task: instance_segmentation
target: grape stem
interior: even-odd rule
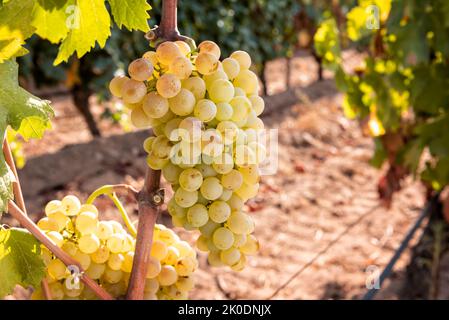
[[[129,231],[134,238],[136,238],[137,234],[137,232],[126,210],[121,202],[117,196],[116,193],[111,193],[113,194],[108,194],[109,198],[112,200],[119,211]]]

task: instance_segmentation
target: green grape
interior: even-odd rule
[[[104,272],[106,268],[106,265],[104,264],[91,263],[89,267],[86,271],[86,275],[90,277],[91,279],[95,280],[100,279]]]
[[[55,231],[51,231],[47,232],[47,237],[51,239],[56,246],[60,247],[63,245],[64,241],[64,240],[63,236],[59,233]]]
[[[100,239],[94,234],[86,234],[88,235],[83,235],[79,238],[78,243],[79,248],[82,252],[87,254],[91,254],[95,252],[99,249],[100,245]]]
[[[200,171],[203,177],[204,178],[213,177],[217,175],[217,173],[213,168],[213,167],[204,163],[201,163],[194,167]]]
[[[214,158],[212,167],[213,166],[214,170],[220,174],[226,174],[230,172],[231,172],[234,167],[234,163],[233,159],[231,155],[227,153],[223,153],[219,156]]]
[[[198,204],[194,205],[188,209],[187,214],[187,221],[194,227],[200,227],[206,224],[209,218],[207,209],[204,205]]]
[[[201,186],[203,179],[201,172],[198,170],[193,168],[189,168],[184,170],[183,170],[179,176],[179,183],[180,185],[184,190],[192,192],[198,190]]]
[[[251,229],[251,218],[247,215],[244,213],[238,211],[234,211],[229,217],[226,223],[226,226],[235,234],[241,235],[250,233]]]
[[[245,145],[237,145],[235,149],[235,164],[236,164],[241,167],[243,166],[247,166],[257,164],[256,159],[256,155],[252,149]]]
[[[245,92],[242,88],[236,87],[234,87],[234,92],[235,90],[234,97],[241,96],[246,97],[246,93]]]
[[[179,228],[184,227],[184,224],[187,223],[186,217],[182,217],[172,216],[171,218],[173,226]]]
[[[175,75],[180,79],[186,79],[191,75],[193,68],[193,66],[189,59],[185,57],[176,57],[170,64],[169,68],[169,72]]]
[[[248,98],[242,96],[238,96],[231,99],[230,104],[233,109],[233,113],[231,119],[232,121],[237,122],[245,120],[249,114],[251,110],[251,104]]]
[[[228,78],[226,74],[223,70],[218,69],[215,71],[207,75],[203,76],[204,81],[206,85],[207,90],[210,90],[211,86],[214,81],[219,79],[228,80]]]
[[[258,87],[258,79],[256,75],[252,71],[248,70],[242,70],[234,80],[234,85],[243,89],[247,95],[251,95],[255,93],[257,91]]]
[[[172,98],[179,94],[181,90],[181,83],[180,81],[175,75],[171,74],[164,74],[157,80],[156,85],[156,89],[158,94],[164,98]]]
[[[221,260],[220,256],[220,252],[218,251],[214,252],[210,252],[208,255],[207,259],[209,264],[214,267],[219,267],[224,266],[223,262]]]
[[[125,240],[125,236],[124,235],[119,233],[115,233],[107,240],[106,244],[111,253],[118,253],[122,252],[124,245]]]
[[[195,62],[196,70],[203,75],[205,75],[209,74],[213,72],[218,68],[219,62],[217,57],[210,53],[205,52],[203,53],[199,53],[195,60]]]
[[[117,253],[111,253],[107,262],[108,267],[113,270],[121,270],[122,265],[124,261],[124,257],[123,254]]]
[[[178,128],[180,123],[183,119],[179,118],[175,118],[170,120],[165,124],[165,126],[163,132],[166,137],[171,141],[179,141],[180,137],[179,136]]]
[[[208,238],[203,235],[199,236],[196,242],[196,245],[199,250],[205,252],[209,251],[207,244]]]
[[[120,270],[113,270],[108,267],[106,267],[104,272],[103,275],[103,279],[107,282],[111,284],[116,284],[120,282],[120,281],[123,277],[123,272]]]
[[[153,118],[160,118],[164,116],[169,110],[169,106],[168,101],[166,98],[161,97],[158,93],[154,92],[149,92],[151,93],[146,94],[143,100],[142,104],[142,108],[144,112],[148,117]]]
[[[186,277],[192,274],[196,268],[195,259],[194,259],[190,257],[186,257],[177,261],[176,266],[175,264],[175,269],[178,275],[182,277]]]
[[[188,191],[180,187],[180,188],[176,190],[174,197],[177,204],[183,208],[187,208],[192,206],[197,202],[198,196],[198,192],[196,191]]]
[[[201,145],[201,152],[205,155],[213,158],[218,156],[221,155],[224,149],[223,140],[220,132],[215,129],[208,129],[202,132]]]
[[[230,266],[234,265],[239,262],[240,258],[241,258],[241,254],[239,250],[231,247],[229,249],[221,251],[220,256],[222,262],[227,265]]]
[[[171,198],[167,205],[168,213],[169,211],[170,215],[180,218],[182,218],[186,216],[186,209],[182,207],[177,204],[175,198],[173,198],[175,197]]]
[[[243,182],[243,178],[242,174],[238,171],[233,169],[229,172],[225,174],[222,175],[221,180],[221,184],[226,188],[233,191],[236,190],[241,187],[241,186]]]
[[[193,110],[195,117],[204,122],[208,122],[212,120],[216,116],[217,110],[217,108],[214,102],[210,100],[206,99],[202,99],[198,101]]]
[[[257,253],[257,250],[258,252],[260,246],[258,241],[255,237],[254,235],[249,235],[248,237],[247,235],[247,240],[239,249],[241,252],[247,255],[251,255]]]
[[[240,70],[240,66],[238,61],[232,58],[227,58],[222,61],[222,65],[223,69],[226,73],[229,79],[233,79],[239,74]]]
[[[123,83],[121,92],[122,98],[125,103],[132,104],[139,103],[144,97],[146,95],[147,89],[146,85],[142,82],[131,79],[128,79]]]
[[[164,242],[159,240],[155,240],[152,245],[151,252],[151,256],[155,258],[160,261],[164,259],[166,256],[168,252],[168,250],[167,246]]]
[[[230,120],[232,117],[233,113],[233,109],[231,105],[229,103],[225,102],[220,102],[222,103],[217,103],[216,108],[217,108],[216,115],[216,119],[219,121],[223,121]]]
[[[240,258],[239,262],[238,262],[232,266],[231,267],[232,270],[237,272],[241,271],[245,268],[246,262],[246,256],[243,254],[241,254],[241,258]]]
[[[232,232],[228,229],[224,227],[220,227],[214,231],[212,240],[214,244],[217,248],[221,250],[225,250],[231,248],[233,244],[234,240],[234,236]]]
[[[234,88],[231,82],[227,80],[221,79],[219,79],[214,81],[211,85],[210,89],[208,90],[210,98],[210,99],[216,103],[223,102],[229,102],[234,96]]]
[[[122,91],[123,85],[129,78],[123,75],[119,76],[117,76],[112,79],[109,84],[109,89],[113,96],[120,98],[122,97]]]
[[[68,195],[63,198],[61,202],[61,206],[63,211],[65,215],[70,216],[75,216],[79,213],[81,208],[81,204],[78,198],[72,195]]]
[[[183,170],[177,166],[172,164],[173,163],[169,162],[162,168],[162,174],[165,180],[171,184],[177,184],[180,175]]]
[[[265,146],[260,143],[256,142],[252,142],[248,144],[248,147],[254,152],[256,160],[256,164],[259,164],[263,162],[266,158],[266,156],[267,152]]]
[[[200,53],[209,53],[213,55],[218,59],[220,58],[221,53],[220,49],[218,45],[212,41],[208,40],[205,40],[198,45],[198,49]]]
[[[190,142],[195,142],[200,140],[201,138],[201,132],[202,124],[200,120],[194,117],[188,117],[184,119],[179,123],[179,135],[182,139],[183,141]]]
[[[243,183],[241,187],[234,192],[240,197],[245,200],[247,200],[256,196],[258,192],[259,186],[259,184],[251,184]]]
[[[131,78],[138,81],[145,81],[151,78],[152,76],[153,71],[153,67],[152,63],[148,60],[143,58],[139,58],[131,62],[128,67],[128,72]]]
[[[165,286],[169,286],[175,284],[178,279],[178,276],[176,271],[174,267],[170,265],[166,265],[162,266],[161,270],[157,277],[158,280],[160,285]]]
[[[222,223],[226,221],[229,217],[231,214],[231,208],[226,202],[218,200],[213,202],[212,203],[209,208],[208,214],[209,214],[210,219],[217,223]]]
[[[164,136],[157,136],[153,143],[152,153],[157,157],[162,159],[167,158],[170,154],[172,146],[170,141]]]
[[[151,279],[157,277],[161,271],[162,267],[160,261],[155,258],[150,256],[148,264],[148,267],[146,277],[147,279]]]
[[[248,165],[250,166],[240,167],[239,166],[238,171],[242,174],[244,182],[248,184],[254,184],[258,183],[260,179],[259,170],[257,165]]]
[[[108,247],[104,245],[102,245],[97,251],[91,254],[91,256],[90,256],[93,262],[99,264],[103,264],[108,260],[110,255],[110,251]]]
[[[63,285],[63,290],[65,295],[64,300],[78,300],[78,298],[81,294],[84,288],[82,283],[81,282],[78,288],[71,289],[67,288],[67,286]]]
[[[218,178],[213,177],[209,177],[205,179],[204,179],[203,183],[200,188],[200,191],[204,198],[208,199],[209,200],[214,200],[218,199],[221,195],[223,191],[223,188]]]
[[[256,115],[257,116],[258,116],[263,113],[265,107],[265,103],[263,99],[260,96],[256,95],[252,95],[248,97],[251,103],[253,109]]]
[[[76,229],[83,234],[89,234],[93,233],[97,231],[97,227],[98,221],[96,214],[91,212],[81,212],[76,219],[75,226],[76,224]]]
[[[47,270],[51,277],[52,276],[55,280],[60,280],[64,278],[69,274],[68,270],[66,266],[62,261],[58,259],[54,259],[49,262],[47,266]]]
[[[244,51],[239,50],[234,52],[230,55],[230,58],[234,59],[239,63],[241,71],[242,70],[248,69],[251,65],[251,59],[248,53]]]
[[[219,200],[224,201],[228,201],[231,197],[233,193],[232,190],[230,190],[225,188],[224,187],[223,192],[220,198],[219,199]]]
[[[182,81],[182,88],[184,88],[189,91],[194,95],[196,101],[200,101],[199,100],[204,98],[206,93],[206,86],[205,82],[202,78],[198,77],[191,77]]]
[[[154,170],[161,170],[169,161],[169,159],[167,158],[160,158],[153,154],[153,153],[149,153],[146,159],[148,166]]]
[[[224,138],[224,140],[223,140],[226,145],[231,144],[233,143],[235,138],[237,134],[238,128],[236,124],[230,121],[221,121],[217,126],[217,130],[221,133]]]
[[[175,285],[176,285],[177,289],[183,292],[186,292],[191,291],[194,287],[194,281],[191,275],[187,277],[179,277]]]
[[[242,246],[247,240],[247,235],[245,234],[235,234],[234,232],[234,240],[233,247],[238,248]],[[233,230],[231,229],[230,229],[231,231]]]
[[[231,208],[232,211],[238,211],[242,209],[244,205],[244,200],[237,195],[238,194],[233,193],[233,194],[229,200],[227,202]]]
[[[164,65],[169,66],[172,61],[179,57],[183,55],[181,51],[177,45],[174,42],[168,41],[162,43],[157,47],[156,52],[156,56],[159,62]]]

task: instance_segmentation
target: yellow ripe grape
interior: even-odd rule
[[[242,209],[244,205],[244,200],[234,193],[233,193],[231,197],[227,202],[231,208],[232,211],[238,211]]]
[[[217,57],[210,53],[204,52],[206,53],[199,53],[195,61],[195,65],[198,72],[203,75],[207,75],[213,72],[218,68],[219,62]]]
[[[143,58],[139,58],[131,62],[128,67],[128,72],[131,78],[138,81],[145,81],[151,78],[152,77],[153,69],[154,71],[153,64],[148,60]]]
[[[260,245],[258,241],[254,235],[249,235],[247,238],[247,240],[244,245],[242,245],[239,249],[241,252],[247,255],[252,255],[257,253],[259,249]]]
[[[256,115],[257,116],[258,116],[263,113],[265,106],[265,104],[264,99],[257,95],[252,95],[247,98],[251,101],[252,109],[253,109]]]
[[[233,80],[239,73],[240,71],[240,65],[238,61],[232,58],[227,58],[222,61],[222,66],[224,71],[227,75],[229,79]]]
[[[246,97],[246,95],[245,91],[241,88],[234,86],[234,93],[235,91],[234,95],[235,97],[240,96]]]
[[[158,93],[154,92],[149,92],[144,98],[142,104],[142,108],[146,115],[151,118],[160,118],[162,117],[168,112],[169,108],[168,100],[159,95]]]
[[[90,204],[82,204],[80,208],[79,213],[84,212],[90,212],[94,213],[97,217],[98,219],[98,209],[94,206],[96,205]]]
[[[149,61],[150,61],[153,66],[156,66],[158,63],[157,55],[155,51],[148,51],[144,53],[142,57],[143,58]]]
[[[198,198],[198,192],[196,191],[191,192],[186,190],[181,187],[176,190],[174,197],[176,202],[180,207],[186,208],[190,207],[196,203]]]
[[[113,230],[113,233],[117,233],[125,235],[126,233],[124,228],[123,227],[119,222],[114,220],[111,220],[107,222],[112,226]]]
[[[198,49],[200,53],[209,53],[213,55],[218,59],[220,58],[221,52],[221,51],[218,45],[212,41],[206,40],[199,44]]]
[[[241,271],[245,268],[246,264],[246,256],[243,254],[241,254],[240,260],[235,264],[231,266],[231,268],[233,271],[237,271],[237,272]]]
[[[179,228],[184,227],[184,224],[188,222],[187,221],[185,217],[181,217],[173,216],[171,218],[173,226]]]
[[[115,284],[119,283],[123,276],[123,272],[120,270],[113,270],[108,267],[107,266],[103,274],[103,279],[107,282],[111,284]]]
[[[143,147],[146,152],[149,153],[152,151],[152,145],[156,137],[152,136],[150,137],[149,137],[144,140]]]
[[[155,293],[158,291],[159,287],[159,283],[156,278],[155,280],[154,278],[152,279],[146,279],[145,284],[144,292],[149,293]]]
[[[49,265],[48,264],[51,260],[52,262],[53,256],[52,252],[45,247],[43,246],[41,246],[41,252],[40,254],[43,261],[45,265]]]
[[[179,176],[179,183],[182,188],[188,191],[194,191],[199,189],[203,181],[203,178],[200,171],[196,169],[192,168],[188,168],[188,169],[183,170]]]
[[[168,250],[167,246],[164,242],[159,240],[154,240],[152,246],[150,255],[160,261],[164,259],[166,256],[168,252]]]
[[[206,93],[206,84],[204,80],[202,78],[198,77],[191,77],[182,81],[182,88],[183,88],[191,92],[194,96],[196,101],[197,101],[204,98]]]
[[[230,172],[234,167],[234,163],[233,159],[231,155],[227,153],[223,153],[219,156],[214,158],[212,167],[213,165],[214,170],[220,174],[226,174]]]
[[[202,132],[201,147],[201,152],[205,155],[210,156],[208,157],[214,158],[221,155],[224,149],[223,140],[223,139],[220,132],[215,129],[208,129]]]
[[[245,234],[235,234],[234,232],[234,240],[233,247],[238,248],[242,246],[247,240],[247,235]]]
[[[124,257],[123,254],[119,253],[111,253],[107,262],[108,267],[113,270],[120,270],[124,261]]]
[[[179,276],[186,277],[190,275],[195,271],[196,265],[195,259],[190,257],[184,257],[177,261],[176,266],[175,264],[175,269],[178,275]]]
[[[109,89],[113,96],[120,98],[122,97],[122,89],[124,84],[129,78],[123,75],[119,76],[117,76],[112,79],[109,84]]]
[[[156,157],[161,158],[167,158],[170,154],[170,153],[172,146],[169,140],[164,136],[157,136],[153,143],[153,150],[152,152]]]
[[[199,228],[200,231],[202,235],[208,238],[212,237],[212,236],[214,232],[220,225],[221,224],[216,223],[211,220],[209,220],[206,224]]]
[[[161,270],[157,278],[161,286],[169,286],[175,284],[178,279],[178,276],[176,271],[174,267],[170,265],[166,265],[162,266]]]
[[[193,68],[193,66],[191,62],[188,58],[184,57],[176,57],[170,64],[169,68],[169,72],[177,76],[180,80],[186,79],[191,75]]]
[[[251,110],[251,104],[248,98],[241,96],[237,96],[239,97],[233,97],[230,103],[233,109],[233,113],[231,119],[232,121],[236,122],[241,121],[246,119],[246,118],[249,114]]]
[[[200,99],[196,104],[193,111],[195,116],[196,117],[200,120],[204,122],[208,122],[212,120],[213,120],[216,115],[217,112],[217,108],[214,102],[208,99]]]
[[[187,221],[194,227],[200,227],[207,223],[208,219],[209,219],[208,212],[207,208],[203,205],[199,204],[195,204],[187,210]]]
[[[109,250],[113,253],[118,253],[122,252],[124,245],[125,240],[125,236],[124,235],[119,233],[115,233],[108,239],[106,243]]]
[[[50,231],[46,233],[48,234],[47,235],[54,243],[56,245],[59,247],[63,246],[64,240],[63,236],[59,233],[55,231]]]
[[[189,115],[193,111],[195,104],[195,98],[192,92],[184,88],[181,88],[179,92],[168,100],[170,110],[175,114],[179,116],[185,116]]]
[[[236,124],[230,121],[221,121],[217,126],[217,130],[221,133],[224,138],[224,142],[226,145],[231,144],[233,143],[235,138],[237,134],[238,128]]]
[[[185,241],[178,241],[173,244],[173,245],[176,249],[177,248],[180,253],[180,256],[184,257],[185,256],[189,256],[195,258],[196,258],[196,253],[189,244]]]
[[[115,297],[119,297],[125,295],[126,293],[126,287],[125,282],[124,280],[126,275],[120,270],[120,272],[118,271],[110,271],[113,272],[117,272],[119,277],[121,272],[121,278],[118,282],[114,283],[105,283],[103,282],[102,284],[105,290]]]
[[[91,259],[89,255],[84,253],[79,250],[72,256],[76,261],[78,261],[81,266],[83,270],[87,270],[89,267],[91,263]]]
[[[229,172],[225,174],[221,177],[221,184],[226,188],[230,190],[234,190],[239,189],[243,182],[243,177],[241,173],[238,171],[233,169]]]
[[[221,228],[216,229],[214,233],[213,232],[213,237],[212,239],[214,244],[217,248],[221,250],[225,250],[231,248],[233,244],[234,240],[234,236],[232,232],[228,229],[224,227],[219,227]]]
[[[168,111],[161,117],[156,119],[152,119],[152,121],[156,122],[157,120],[161,126],[165,124],[169,121],[176,117],[176,116],[169,108]]]
[[[158,231],[158,236],[157,234],[158,239],[164,242],[165,244],[170,245],[179,240],[178,236],[173,232],[173,230],[166,228]]]
[[[74,256],[76,253],[78,249],[77,250],[77,245],[73,242],[69,241],[65,241],[61,247],[61,249],[71,256]]]
[[[232,247],[228,249],[227,250],[221,251],[220,256],[222,262],[227,265],[230,266],[234,265],[240,261],[241,255],[240,251],[237,249]]]
[[[234,85],[243,89],[247,95],[252,94],[257,91],[258,87],[258,79],[256,75],[256,74],[249,70],[241,70],[239,74],[234,80]]]
[[[201,135],[202,124],[200,120],[194,117],[186,117],[188,118],[184,118],[179,124],[179,128],[178,126],[179,131],[178,133],[182,140],[188,142],[195,142],[200,140],[202,136]]]
[[[214,81],[211,85],[210,89],[208,90],[211,100],[215,102],[215,103],[224,102],[229,102],[234,96],[234,87],[232,83],[230,81],[222,79],[219,79]]]
[[[237,145],[235,149],[235,163],[239,166],[247,166],[257,164],[256,157],[256,155],[252,149],[245,145]]]
[[[266,149],[263,144],[256,142],[252,142],[248,144],[248,147],[254,152],[256,159],[256,164],[259,164],[263,162],[266,158],[267,153]]]
[[[186,56],[191,52],[191,48],[190,47],[186,42],[178,40],[174,42],[179,48],[181,52],[184,56]]]
[[[64,278],[69,274],[69,272],[66,266],[61,260],[57,259],[53,259],[48,263],[47,267],[47,271],[54,279],[59,280],[60,280]]]
[[[151,279],[156,277],[161,271],[162,266],[161,265],[160,261],[153,257],[150,257],[149,259],[147,272],[146,277],[147,279]]]
[[[158,46],[156,50],[156,54],[158,61],[162,64],[167,66],[176,58],[183,55],[179,47],[175,43],[170,41],[167,41],[162,43]]]
[[[217,175],[217,173],[213,168],[212,166],[204,163],[201,163],[194,167],[197,169],[202,173],[203,178],[205,178],[215,176]]]
[[[189,277],[179,277],[176,283],[175,284],[177,289],[183,292],[187,292],[192,290],[194,288],[194,284],[195,284],[192,276],[187,276]]]
[[[217,69],[217,70],[210,74],[206,75],[203,76],[203,79],[206,85],[207,90],[210,90],[211,86],[215,81],[220,79],[224,80],[228,80],[228,77],[226,73],[222,70]]]
[[[61,211],[54,211],[54,212],[49,214],[48,217],[49,220],[51,224],[52,224],[56,223],[58,226],[58,230],[61,230],[67,227],[70,222],[70,218],[69,218]]]
[[[219,121],[223,121],[230,120],[232,117],[233,113],[233,109],[231,105],[228,103],[226,102],[216,103],[217,112],[216,110],[216,119]]]
[[[217,223],[222,223],[226,221],[229,217],[231,214],[231,209],[229,205],[225,202],[220,200],[219,200],[212,202],[212,203],[209,207],[208,213],[211,220],[212,220]]]
[[[178,249],[173,246],[169,246],[167,249],[167,254],[163,260],[162,259],[162,263],[168,265],[172,265],[176,264],[176,263],[180,257],[180,254]]]
[[[207,259],[209,264],[214,267],[219,267],[224,266],[223,262],[221,260],[220,256],[220,252],[218,251],[214,252],[210,252],[208,255]]]
[[[209,177],[205,179],[204,179],[203,183],[200,188],[201,193],[203,197],[209,200],[214,200],[218,199],[221,195],[223,191],[223,188],[221,184],[220,185],[220,180],[215,177]]]
[[[255,184],[259,182],[260,180],[259,169],[257,165],[254,164],[252,165],[241,167],[239,167],[238,170],[242,175],[244,182],[248,184]]]
[[[44,217],[38,221],[37,225],[41,230],[46,231],[59,231],[60,229],[58,223],[53,219],[47,218],[49,217]]]
[[[240,66],[240,69],[243,70],[248,69],[251,65],[251,59],[248,53],[244,51],[239,50],[234,52],[230,55],[230,57],[238,62]]]
[[[54,283],[49,284],[49,291],[51,296],[53,300],[62,300],[64,297],[64,291],[63,286],[62,284],[58,282],[54,282]]]
[[[147,156],[146,161],[149,167],[153,169],[154,170],[160,170],[167,164],[169,160],[168,158],[164,158],[164,159],[159,158],[152,153]]]
[[[158,298],[156,294],[152,292],[144,292],[143,300],[158,300]]]
[[[145,84],[143,82],[137,81],[133,79],[129,79],[123,83],[121,92],[123,100],[126,103],[132,103],[130,104],[138,103],[141,101],[147,92],[147,88]]]
[[[246,214],[242,212],[236,211],[234,211],[229,217],[226,223],[226,225],[233,233],[238,235],[242,235],[250,233],[252,225],[252,222],[250,217]]]
[[[98,264],[103,264],[108,260],[110,255],[110,251],[107,246],[103,245],[98,249],[98,250],[90,255],[92,261]]]
[[[91,254],[97,251],[100,246],[100,241],[98,237],[94,234],[86,234],[88,235],[83,235],[79,238],[78,243],[79,248],[82,252],[87,254]]]
[[[81,208],[81,204],[79,200],[76,196],[70,195],[68,195],[63,198],[61,202],[63,212],[68,216],[74,216],[78,214]]]
[[[83,234],[89,234],[93,233],[97,231],[97,227],[98,221],[96,214],[91,212],[81,212],[77,217],[75,222],[76,228],[77,230]]]
[[[107,240],[113,233],[113,228],[111,224],[106,221],[100,221],[98,224],[97,229],[95,233],[101,241],[102,240]]]
[[[228,201],[230,199],[233,193],[232,190],[225,188],[224,187],[223,192],[220,198],[219,199],[219,200],[227,202],[225,201]]]
[[[45,208],[45,214],[48,216],[53,213],[61,210],[62,202],[58,200],[53,200],[49,202],[48,202]]]
[[[100,279],[104,272],[106,268],[106,265],[104,264],[91,263],[89,267],[86,271],[86,275],[93,279],[94,280]]]
[[[179,136],[178,128],[180,123],[183,119],[179,118],[175,118],[170,120],[165,124],[163,131],[164,135],[171,141],[179,141],[180,137]]]
[[[241,187],[234,192],[240,197],[245,200],[247,200],[256,196],[258,192],[259,186],[259,184],[249,184],[243,183]]]
[[[202,235],[200,236],[199,236],[196,242],[196,247],[201,251],[205,252],[209,251],[207,244],[208,238]]]
[[[152,123],[150,119],[143,110],[143,107],[139,107],[132,110],[130,116],[131,123],[137,128],[146,128],[151,127]]]
[[[159,95],[165,98],[171,98],[176,96],[181,90],[181,83],[179,79],[173,74],[164,74],[157,80],[156,84],[156,88]]]
[[[123,252],[126,252],[131,251],[135,249],[135,239],[130,234],[126,234],[123,248]]]

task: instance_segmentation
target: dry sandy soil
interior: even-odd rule
[[[319,252],[348,228],[347,232],[325,253],[278,292],[274,299],[358,299],[366,292],[366,282],[369,275],[366,270],[369,266],[384,267],[401,241],[405,233],[419,214],[424,201],[419,186],[411,181],[405,181],[403,190],[396,195],[391,209],[378,207],[377,182],[382,172],[371,167],[368,162],[373,152],[371,139],[363,136],[357,123],[348,121],[342,114],[340,106],[341,96],[336,90],[328,73],[322,82],[315,82],[317,65],[309,55],[301,54],[292,60],[292,83],[297,89],[298,103],[291,107],[280,109],[264,118],[267,127],[279,129],[279,166],[277,174],[263,177],[259,195],[247,205],[256,223],[256,235],[261,243],[260,254],[250,258],[247,268],[239,273],[221,269],[213,269],[208,266],[204,255],[200,253],[200,269],[197,273],[198,285],[190,296],[195,299],[266,299]],[[120,137],[108,137],[92,141],[81,118],[67,98],[57,98],[54,105],[57,113],[54,128],[43,140],[30,143],[25,147],[29,160],[21,175],[29,208],[36,220],[41,213],[40,207],[47,201],[70,192],[86,197],[94,188],[107,183],[125,182],[140,187],[145,166],[143,152],[138,148],[146,133],[135,133]],[[409,259],[409,250],[399,261],[392,276],[380,290],[379,298],[395,299],[402,284],[404,269]],[[284,91],[285,62],[279,59],[268,66],[269,93]],[[115,218],[117,214],[108,201],[101,199],[98,204],[108,218]],[[101,126],[106,136],[119,133],[121,129],[103,122]],[[198,234],[179,230],[180,236],[193,243]],[[347,52],[349,63],[357,63],[359,57]],[[27,295],[18,287],[15,297],[22,298]],[[94,110],[97,117],[102,111],[97,105]],[[51,178],[45,179],[46,170],[51,171]],[[89,145],[63,147],[73,143]],[[164,215],[160,220],[169,223]],[[134,205],[129,205],[129,210],[135,210]]]

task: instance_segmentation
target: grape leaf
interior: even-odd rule
[[[31,36],[34,31],[34,27],[30,25],[34,3],[34,0],[11,0],[0,7],[0,63],[13,57],[16,57],[24,54],[27,52],[22,46],[27,38]]]
[[[64,61],[68,61],[68,58],[76,51],[78,58],[82,56],[93,48],[97,42],[103,48],[111,33],[110,28],[110,17],[105,5],[104,0],[75,0],[74,6],[69,8],[71,9],[68,17],[69,31],[66,38],[62,42],[57,56],[54,63],[55,66]]]
[[[40,256],[40,245],[34,236],[24,229],[13,228],[0,230],[0,297],[10,294],[17,284],[21,285],[25,287],[29,286],[38,287],[45,274],[45,266]]]
[[[57,43],[66,37],[66,36],[69,31],[67,24],[69,18],[68,11],[70,13],[69,6],[74,5],[75,0],[38,0],[35,4],[33,14],[33,20],[31,24],[36,28],[36,33],[41,37],[48,40],[53,43]]]
[[[0,65],[0,138],[4,139],[6,130],[9,125],[27,140],[31,138],[40,138],[45,130],[51,127],[50,122],[50,117],[54,114],[48,101],[42,100],[34,96],[19,86],[18,81],[18,65],[15,61],[9,60]],[[7,207],[7,201],[13,198],[11,183],[13,179],[4,158],[3,153],[0,153],[0,212],[4,212]]]
[[[132,31],[133,29],[140,30],[145,32],[149,30],[148,22],[147,21],[150,17],[147,12],[151,7],[146,0],[107,0],[110,4],[113,17],[115,22],[121,29],[123,24],[128,30]]]

